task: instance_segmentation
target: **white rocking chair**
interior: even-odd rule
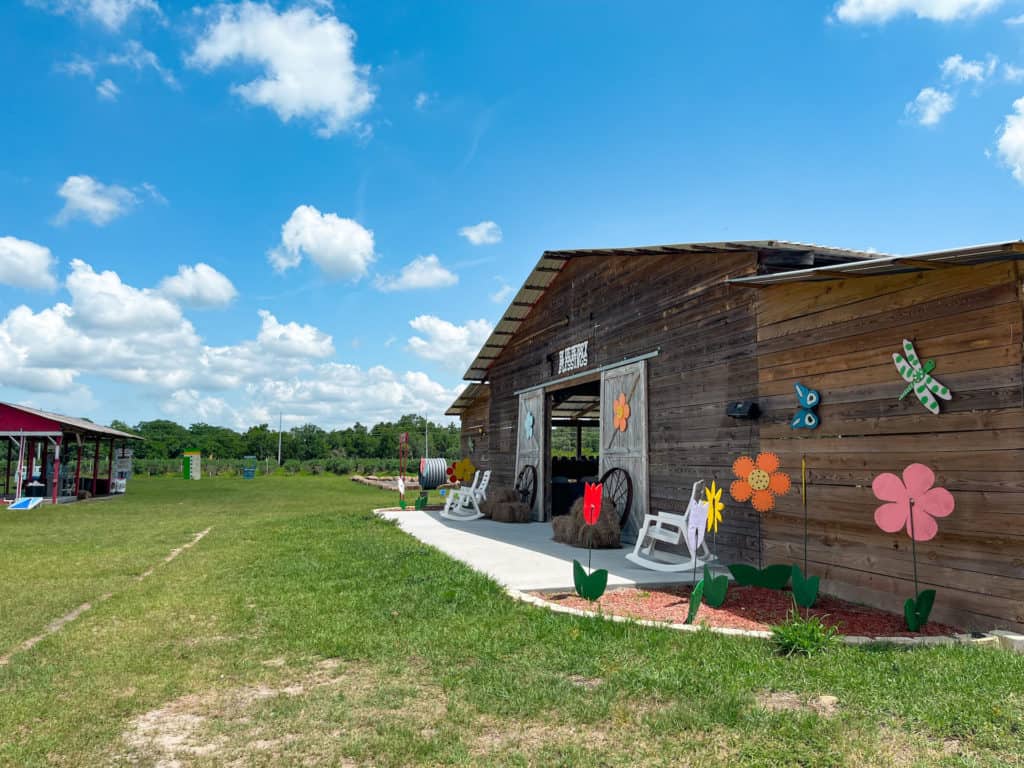
[[[486,493],[492,471],[488,470],[481,475],[479,471],[475,474],[473,484],[468,487],[461,487],[450,490],[441,516],[449,520],[462,521],[470,521],[484,517],[479,505],[481,501],[486,500]]]
[[[707,546],[705,540],[708,512],[708,502],[699,499],[697,491],[705,486],[703,479],[694,484],[685,515],[661,511],[656,514],[646,514],[633,551],[625,556],[628,560],[648,569],[664,572],[678,572],[700,568],[705,564],[716,559]],[[684,545],[689,555],[688,561],[659,559],[656,546],[659,542],[672,547]]]

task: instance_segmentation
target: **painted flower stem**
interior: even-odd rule
[[[917,560],[916,555],[916,537],[914,531],[914,499],[910,499],[909,503],[910,507],[910,512],[909,521],[912,546],[913,580],[914,578],[914,597],[916,601],[919,592]]]

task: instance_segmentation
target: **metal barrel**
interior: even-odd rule
[[[422,458],[420,463],[419,476],[419,482],[421,490],[433,490],[437,488],[447,481],[447,463],[446,459],[440,458]]]

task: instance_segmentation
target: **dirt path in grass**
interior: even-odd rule
[[[114,593],[104,593],[93,601],[84,603],[75,608],[64,615],[53,620],[37,635],[29,638],[11,649],[0,657],[0,666],[6,666],[15,654],[29,650],[46,638],[56,633],[94,607],[111,598]],[[207,528],[197,534],[189,541],[173,550],[159,562],[155,564],[138,576],[136,580],[140,583],[154,573],[157,567],[171,562],[181,554],[197,544],[203,538],[208,534],[211,528]]]

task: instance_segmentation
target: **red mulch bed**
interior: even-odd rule
[[[609,590],[595,605],[579,597],[575,593],[537,594],[542,598],[558,604],[589,610],[600,609],[603,613],[671,623],[684,623],[691,589],[688,585],[647,590],[625,588]],[[719,608],[701,605],[694,623],[713,627],[749,630],[769,630],[771,625],[782,622],[793,607],[791,591],[731,584],[724,604]],[[961,631],[951,626],[930,622],[917,633],[908,632],[902,616],[822,595],[809,614],[820,616],[823,622],[831,626],[837,626],[842,634],[873,637],[904,637],[948,635]]]

